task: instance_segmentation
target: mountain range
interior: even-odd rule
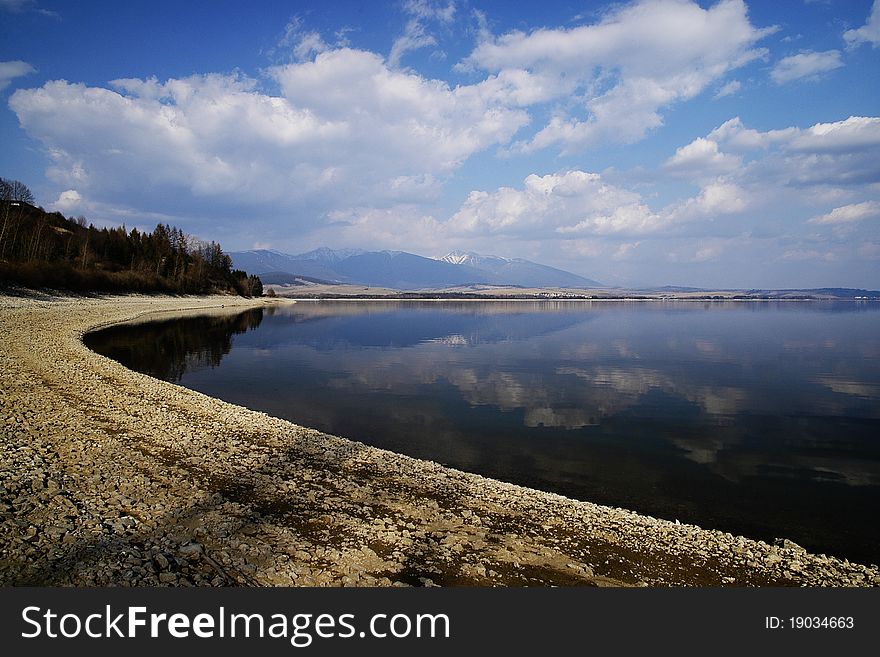
[[[601,283],[569,272],[519,258],[507,258],[481,255],[469,252],[452,252],[440,258],[429,258],[401,251],[334,250],[324,247],[305,253],[294,255],[263,249],[230,253],[234,267],[259,276],[264,284],[301,284],[305,282],[340,284],[352,284],[406,290],[430,288],[438,289],[467,285],[501,285],[523,287],[549,287],[588,288],[603,287]]]

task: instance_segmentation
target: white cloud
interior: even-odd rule
[[[523,111],[507,108],[479,85],[451,88],[443,82],[388,68],[378,55],[358,50],[342,49],[321,54],[313,62],[272,69],[272,75],[279,83],[287,102],[328,120],[344,122],[347,131],[346,150],[338,155],[349,158],[352,146],[362,145],[378,149],[382,159],[392,156],[396,167],[401,167],[404,175],[419,171],[451,170],[472,154],[493,144],[506,142],[529,119]]]
[[[797,128],[789,128],[764,132],[746,128],[739,117],[734,117],[715,129],[707,135],[707,139],[723,145],[727,149],[734,152],[743,152],[758,149],[765,149],[777,143],[785,142],[790,139],[791,135],[797,132]]]
[[[414,17],[421,20],[435,20],[445,23],[450,23],[454,18],[456,11],[456,5],[454,1],[440,2],[429,0],[406,0],[403,5],[404,11]]]
[[[695,262],[704,262],[716,259],[723,251],[723,244],[716,242],[704,243],[699,244],[692,261]]]
[[[715,99],[719,99],[731,95],[735,94],[741,90],[742,86],[741,82],[738,80],[731,80],[719,89],[714,96]]]
[[[711,219],[721,215],[735,214],[745,210],[749,202],[749,194],[745,189],[733,183],[721,180],[717,180],[703,187],[698,195],[675,204],[666,211],[670,220],[677,222],[699,219]]]
[[[0,0],[0,9],[1,9],[15,13],[20,13],[34,4],[34,0]]]
[[[82,196],[75,190],[71,189],[61,192],[57,200],[51,205],[52,209],[70,215],[83,210],[84,206]]]
[[[875,219],[880,217],[880,202],[874,201],[866,201],[861,203],[853,204],[835,208],[830,212],[826,214],[814,217],[808,223],[817,224],[852,224],[868,219]]]
[[[559,143],[564,151],[578,150],[604,139],[630,143],[643,137],[647,131],[662,124],[661,110],[675,103],[692,98],[730,71],[766,54],[753,45],[776,28],[756,29],[748,20],[746,4],[740,0],[723,0],[707,10],[686,0],[644,0],[613,10],[597,23],[568,29],[539,29],[528,34],[516,31],[480,43],[464,64],[500,75],[520,71],[518,80],[538,85],[545,91],[541,101],[568,96],[582,99],[576,111],[561,111],[531,139],[517,146],[527,152]]]
[[[394,41],[388,59],[389,65],[397,68],[403,55],[407,52],[430,46],[437,45],[437,40],[428,30],[426,23],[431,22],[450,23],[454,18],[456,7],[455,2],[448,2],[444,4],[436,3],[429,0],[407,0],[403,5],[404,11],[411,16],[406,25],[403,34]]]
[[[710,262],[719,258],[729,246],[742,248],[747,245],[748,240],[743,238],[727,239],[712,238],[708,239],[695,239],[687,240],[675,250],[669,251],[666,255],[666,262],[688,264]]]
[[[438,177],[447,176],[472,154],[506,141],[529,119],[523,110],[507,108],[478,85],[451,88],[444,82],[390,69],[377,54],[342,48],[321,53],[311,61],[273,67],[267,72],[283,90],[277,97],[258,90],[256,81],[242,76],[204,75],[165,81],[128,79],[113,81],[114,90],[59,81],[12,94],[10,106],[27,132],[44,143],[53,160],[49,175],[60,187],[74,188],[94,199],[145,205],[152,210],[185,204],[188,197],[201,212],[225,205],[260,205],[284,211],[311,203],[318,214],[324,209],[373,203],[418,201],[436,196]]]
[[[328,215],[326,225],[316,230],[311,236],[311,245],[315,247],[331,242],[338,246],[346,246],[397,249],[424,253],[423,249],[428,245],[438,252],[447,252],[456,247],[450,242],[441,222],[415,204],[396,204],[386,208],[366,207],[355,207],[331,211]]]
[[[396,39],[394,42],[388,58],[389,64],[394,67],[398,66],[402,57],[406,52],[438,44],[436,38],[428,33],[422,23],[414,19],[407,23],[404,34]]]
[[[637,241],[635,242],[625,242],[618,245],[612,256],[612,260],[625,260],[631,258],[634,252],[642,242]]]
[[[542,176],[532,174],[525,179],[522,189],[503,187],[491,193],[483,191],[472,191],[462,206],[450,219],[447,228],[455,235],[546,235],[554,232],[559,235],[637,233],[652,230],[659,220],[635,193],[607,184],[599,174],[575,170]]]
[[[781,59],[772,69],[770,75],[774,82],[778,84],[783,84],[804,78],[815,78],[823,73],[827,73],[844,65],[839,50],[830,50],[822,52],[807,51]]]
[[[36,69],[31,65],[23,61],[18,60],[0,62],[0,91],[8,87],[12,80],[16,78],[35,73]]]
[[[567,239],[561,245],[561,251],[568,255],[578,259],[598,257],[607,251],[603,241],[594,239]]]
[[[845,120],[831,123],[818,123],[803,131],[799,131],[791,141],[790,146],[791,150],[821,153],[850,152],[877,148],[880,144],[880,117],[861,117],[853,116]]]
[[[697,138],[691,143],[677,149],[674,155],[665,162],[663,166],[666,170],[685,173],[698,176],[713,176],[734,171],[741,166],[742,161],[739,156],[720,152],[716,142],[706,138]]]
[[[317,54],[327,51],[330,47],[324,41],[320,34],[314,31],[312,31],[302,35],[294,46],[293,51],[295,58],[300,61],[306,60]]]
[[[753,157],[736,174],[741,182],[748,180],[750,184],[817,188],[844,185],[852,188],[880,181],[880,160],[875,156],[880,143],[880,117],[850,117],[841,121],[817,124],[805,129],[793,127],[763,132],[747,128],[738,117],[726,122],[708,134],[706,139],[717,144],[721,154],[736,154]]]
[[[541,176],[533,174],[525,179],[522,189],[503,187],[492,192],[474,191],[445,225],[450,234],[464,236],[500,235],[525,237],[538,236],[549,240],[554,233],[559,238],[579,238],[587,236],[619,236],[657,234],[679,223],[713,219],[719,216],[735,214],[747,208],[749,200],[748,193],[735,184],[718,179],[704,185],[696,196],[673,203],[658,211],[653,211],[638,193],[609,184],[599,174],[573,170]]]
[[[54,11],[44,9],[38,6],[36,0],[0,0],[0,10],[15,13],[33,12],[44,16],[56,19],[60,19],[60,15]]]
[[[880,0],[875,0],[871,12],[865,25],[860,28],[846,31],[843,36],[849,47],[855,47],[865,43],[869,43],[875,48],[880,46]]]

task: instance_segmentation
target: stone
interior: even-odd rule
[[[204,551],[202,545],[198,543],[189,543],[181,546],[179,549],[178,552],[186,557],[191,557],[201,555]]]

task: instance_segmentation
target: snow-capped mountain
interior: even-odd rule
[[[472,252],[453,251],[438,259],[451,264],[473,268],[486,273],[491,283],[502,285],[515,285],[525,287],[602,287],[601,283],[569,272],[519,258],[508,258],[492,255],[482,255]]]
[[[502,266],[512,260],[496,256],[485,256],[472,252],[452,251],[444,256],[436,259],[452,264],[459,265],[465,265],[480,268]]]
[[[509,259],[496,256],[483,256],[475,253],[453,252],[441,258],[428,258],[400,251],[335,250],[324,247],[305,253],[293,255],[267,250],[256,250],[230,253],[234,267],[259,275],[268,283],[294,283],[298,278],[331,283],[347,283],[399,289],[444,288],[475,284],[509,285],[525,287],[597,287],[599,283],[572,273],[520,259]]]

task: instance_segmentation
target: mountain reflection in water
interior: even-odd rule
[[[331,302],[300,302],[294,305],[224,317],[195,317],[110,329],[88,336],[88,345],[132,368],[237,403],[328,432],[485,475],[575,497],[768,540],[781,535],[814,550],[876,563],[880,532],[871,520],[880,502],[880,310],[877,304],[831,303]]]

